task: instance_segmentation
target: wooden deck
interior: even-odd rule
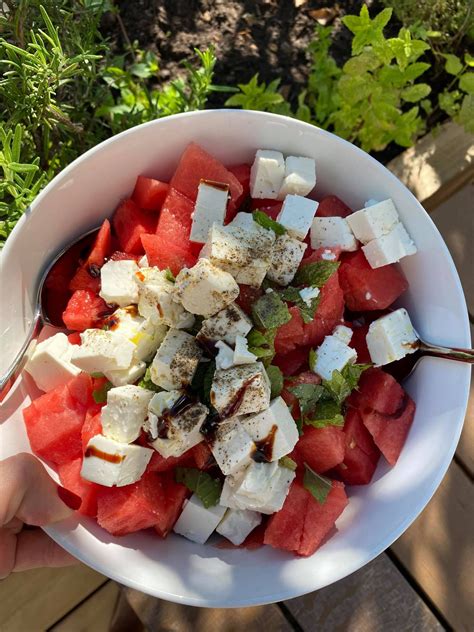
[[[140,630],[167,632],[292,632],[389,632],[453,630],[461,632],[474,630],[474,542],[472,537],[474,521],[473,485],[474,475],[474,386],[471,386],[471,396],[464,429],[456,454],[445,478],[428,506],[416,521],[390,549],[361,570],[336,584],[314,593],[274,605],[232,610],[211,610],[194,608],[161,601],[129,589],[121,589],[118,584],[82,565],[65,569],[41,569],[13,575],[0,583],[0,632],[39,632],[47,629],[56,632],[132,632]],[[390,166],[427,204],[453,255],[463,283],[470,312],[474,317],[474,259],[473,254],[474,144],[468,142],[458,128],[449,124],[435,140],[426,139],[418,152],[410,150]],[[445,161],[439,161],[440,146]],[[442,169],[447,160],[450,168]]]

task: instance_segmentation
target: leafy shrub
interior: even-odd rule
[[[467,131],[474,134],[474,72],[469,69],[474,67],[474,57],[466,53],[463,63],[459,57],[453,54],[444,54],[446,72],[454,77],[450,84],[438,97],[440,108],[444,111],[457,122],[465,127]]]

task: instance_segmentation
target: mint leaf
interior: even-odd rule
[[[346,380],[351,391],[357,387],[358,383],[363,372],[372,366],[371,364],[347,364],[342,371],[342,375]]]
[[[297,386],[289,387],[288,390],[298,399],[301,415],[304,416],[314,410],[318,401],[324,392],[324,388],[320,385],[310,384],[298,384]]]
[[[309,352],[308,361],[309,366],[310,370],[314,371],[316,365],[317,359],[317,354],[316,352],[312,347]]]
[[[222,489],[222,482],[218,479],[214,479],[207,473],[195,468],[176,467],[175,472],[175,481],[184,484],[190,490],[196,494],[206,508],[217,505],[219,501]]]
[[[272,230],[277,235],[282,235],[286,233],[286,230],[284,226],[270,218],[267,214],[261,211],[257,210],[253,212],[253,218],[255,222],[264,228],[268,230]]]
[[[307,264],[299,269],[295,275],[294,282],[298,285],[303,285],[321,288],[336,271],[341,263],[337,261],[319,261]]]
[[[302,298],[298,288],[289,286],[289,287],[279,291],[280,296],[286,301],[294,303],[299,309],[304,323],[309,323],[313,320],[320,301],[320,294],[312,299],[309,306]]]
[[[279,396],[283,388],[283,376],[282,372],[278,366],[271,365],[265,368],[270,381],[271,387],[271,399]]]
[[[105,377],[104,376],[104,374],[100,372],[94,372],[90,373],[90,375],[92,378],[96,378],[96,379]]]
[[[252,329],[247,336],[248,346],[249,351],[261,359],[271,359],[275,355],[274,342],[276,334],[276,329],[270,329],[265,332],[262,332],[256,329]]]
[[[318,503],[324,504],[332,488],[332,481],[327,477],[320,475],[315,472],[305,463],[305,472],[303,480],[303,485],[306,490],[309,491]]]
[[[351,393],[352,389],[347,381],[342,374],[342,373],[337,370],[334,370],[330,380],[323,380],[322,383],[323,387],[326,389],[330,396],[336,403],[341,404]]]
[[[199,397],[202,403],[210,407],[210,393],[216,367],[216,362],[213,360],[209,362],[200,362],[198,365],[192,380],[190,387],[191,392]]]
[[[286,468],[291,470],[294,471],[297,469],[297,463],[292,459],[288,456],[284,456],[279,459],[279,465]]]
[[[453,54],[441,54],[446,59],[445,68],[446,72],[452,75],[457,75],[463,71],[463,65],[459,57]]]
[[[167,280],[173,283],[175,283],[176,278],[175,277],[170,268],[168,266],[165,271],[165,275],[164,275]]]
[[[288,322],[292,319],[287,306],[282,300],[277,292],[272,291],[263,295],[252,306],[252,314],[255,324],[262,329],[271,329],[276,328]]]
[[[94,400],[96,404],[106,403],[107,399],[107,393],[113,386],[111,382],[107,381],[101,388],[93,391],[92,395]]]
[[[159,392],[163,390],[158,386],[152,382],[151,377],[151,371],[149,366],[144,375],[138,383],[137,385],[142,388],[155,392]]]
[[[321,428],[329,426],[344,426],[344,418],[341,411],[341,406],[332,400],[320,400],[317,405],[315,410],[311,415],[311,419],[307,418],[303,421],[306,425],[310,425],[316,428]]]

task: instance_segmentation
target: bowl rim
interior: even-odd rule
[[[450,447],[445,451],[442,463],[432,480],[427,493],[414,505],[409,516],[394,528],[385,538],[382,544],[375,547],[365,555],[363,561],[359,560],[341,567],[333,580],[322,585],[312,585],[310,576],[304,589],[288,587],[277,592],[270,592],[264,599],[260,597],[240,599],[237,594],[232,594],[232,601],[219,599],[213,600],[197,596],[182,595],[148,586],[119,572],[111,571],[104,565],[94,559],[92,553],[86,552],[68,540],[68,536],[53,526],[43,527],[44,531],[55,541],[77,558],[92,568],[121,583],[156,597],[183,604],[195,606],[219,608],[252,606],[271,603],[304,595],[344,578],[363,567],[385,550],[410,526],[428,504],[444,477],[453,457],[463,426],[469,394],[470,373],[467,364],[464,376],[464,401],[460,403],[463,416],[458,422],[457,432]],[[87,161],[92,155],[104,151],[113,143],[120,142],[129,135],[133,135],[139,129],[154,126],[165,125],[170,119],[221,116],[231,116],[236,118],[250,115],[257,118],[278,122],[283,120],[304,131],[309,130],[330,138],[341,146],[343,151],[348,147],[358,152],[384,172],[384,176],[403,188],[422,211],[432,230],[440,234],[433,221],[416,198],[403,183],[381,163],[372,156],[350,142],[316,126],[287,116],[264,112],[223,108],[176,114],[153,120],[131,128],[109,138],[94,146],[78,157],[55,176],[36,197],[20,219],[7,239],[1,254],[0,259],[7,257],[10,251],[15,248],[16,237],[22,230],[30,215],[49,193],[80,164]],[[446,243],[441,236],[442,246],[456,286],[463,312],[463,327],[458,336],[470,343],[470,329],[466,301],[458,273]]]

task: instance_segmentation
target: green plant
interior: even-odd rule
[[[457,122],[465,127],[467,131],[474,134],[474,72],[471,70],[474,66],[474,57],[468,54],[465,55],[464,62],[457,56],[453,54],[445,54],[445,71],[454,77],[449,85],[438,97],[439,107]]]

